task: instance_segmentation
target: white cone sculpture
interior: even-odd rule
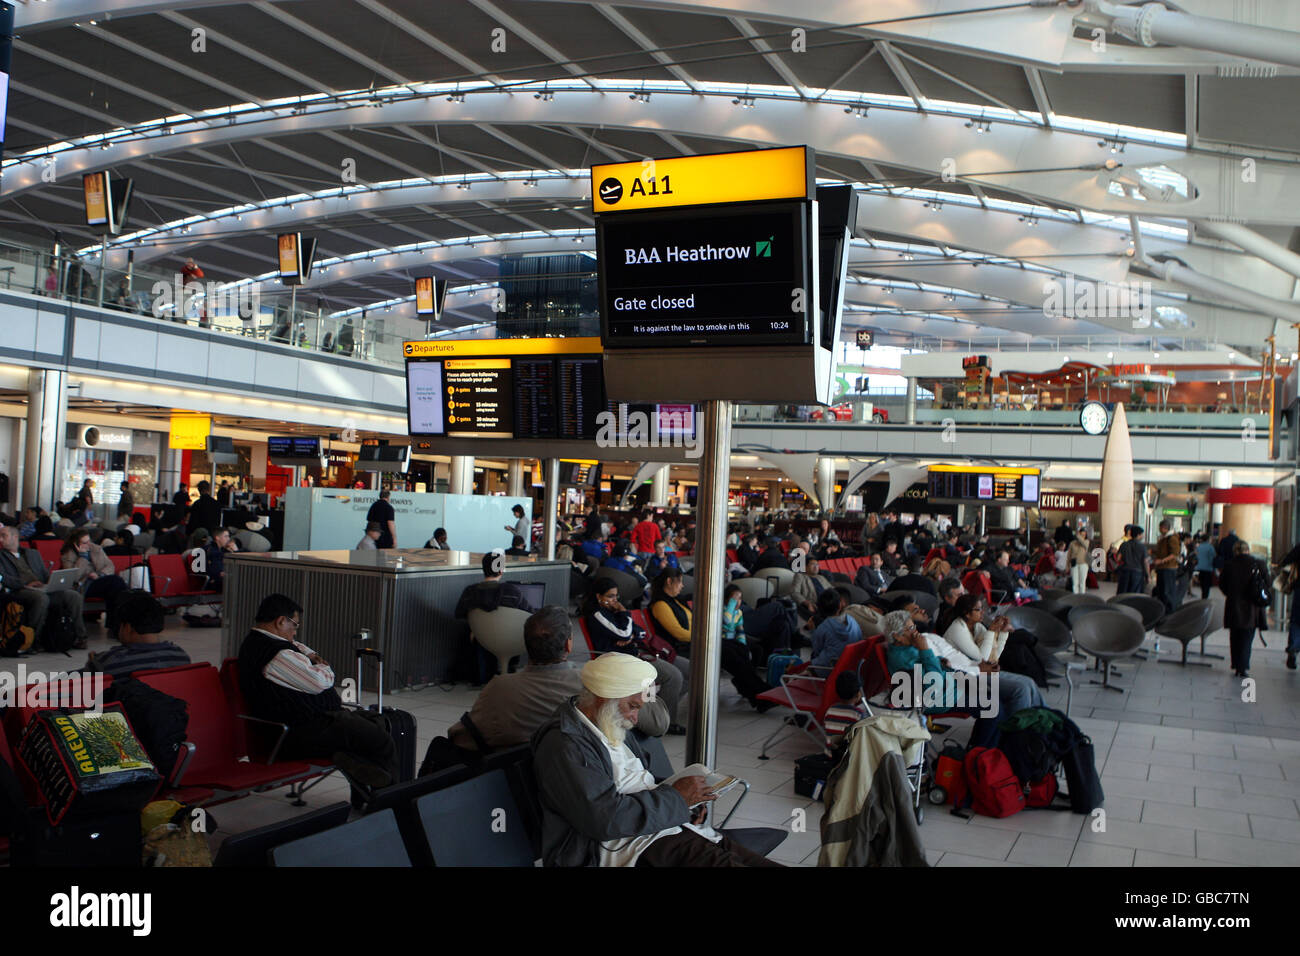
[[[1133,522],[1134,490],[1132,446],[1123,404],[1116,404],[1109,429],[1102,460],[1099,501],[1100,505],[1101,538],[1092,545],[1104,549],[1122,537],[1125,525]]]

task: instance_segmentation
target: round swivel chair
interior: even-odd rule
[[[499,673],[503,675],[509,673],[509,664],[512,658],[526,655],[524,636],[524,625],[530,616],[529,612],[514,608],[499,607],[490,612],[479,609],[469,610],[468,621],[473,639],[498,661]]]
[[[1123,693],[1124,689],[1109,683],[1112,660],[1130,656],[1144,643],[1146,632],[1139,617],[1135,612],[1130,614],[1119,611],[1121,605],[1081,615],[1072,629],[1072,634],[1078,646],[1102,664],[1103,678],[1100,682],[1093,678],[1090,683],[1099,683],[1105,689]]]
[[[1208,600],[1198,600],[1183,605],[1163,618],[1154,629],[1157,635],[1174,639],[1182,643],[1182,655],[1180,660],[1162,659],[1161,663],[1180,664],[1184,666],[1211,666],[1207,661],[1187,661],[1188,646],[1192,640],[1202,636],[1209,630],[1214,611],[1213,602]]]

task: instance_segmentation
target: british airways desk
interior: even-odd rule
[[[303,605],[303,623],[298,639],[330,662],[339,681],[355,675],[355,634],[364,629],[372,633],[369,645],[385,653],[385,692],[450,680],[454,661],[469,633],[465,622],[454,619],[454,609],[464,588],[483,579],[480,553],[412,549],[375,551],[308,551],[228,554],[224,563],[225,572],[222,646],[223,658],[237,656],[240,644],[252,625],[259,602],[268,594],[279,592]],[[570,565],[567,561],[546,561],[533,557],[502,556],[504,579],[518,583],[536,582],[545,585],[545,604],[568,605]],[[374,668],[367,668],[362,686],[374,691]]]

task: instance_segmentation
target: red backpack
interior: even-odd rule
[[[976,813],[996,818],[1007,817],[1023,809],[1026,804],[1024,790],[1005,755],[995,748],[974,747],[965,755],[964,774],[971,805]]]

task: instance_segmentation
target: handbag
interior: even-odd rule
[[[665,661],[671,663],[676,659],[677,655],[676,645],[667,639],[654,633],[648,631],[640,644],[641,648],[646,654]]]

